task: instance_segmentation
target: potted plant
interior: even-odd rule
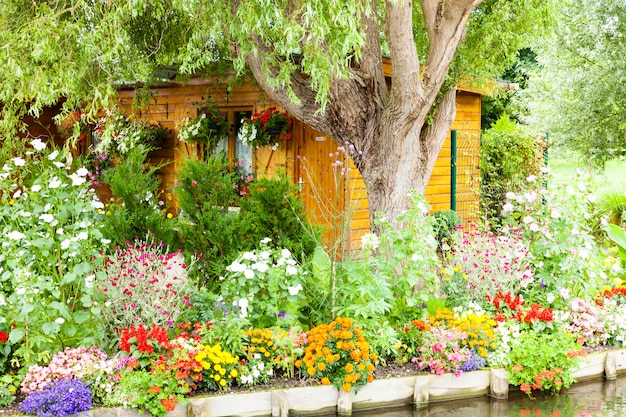
[[[116,111],[108,112],[105,117],[100,118],[93,132],[96,144],[94,151],[113,156],[123,156],[127,154],[129,150],[141,145],[150,150],[159,148],[172,131],[164,127],[159,123],[140,119],[132,120]]]
[[[204,145],[206,153],[212,153],[220,140],[227,134],[230,127],[230,123],[227,119],[226,113],[220,111],[215,102],[209,99],[202,105],[198,109],[198,113],[196,119],[185,118],[177,126],[179,140],[185,143],[198,143]]]
[[[238,134],[238,138],[246,145],[257,149],[264,146],[272,145],[272,149],[276,149],[278,145],[278,140],[279,136],[284,134],[287,141],[292,137],[288,132],[292,124],[292,119],[287,116],[287,113],[278,111],[276,107],[269,107],[269,108],[253,114],[250,119],[245,119]]]

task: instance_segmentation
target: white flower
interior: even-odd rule
[[[13,162],[15,166],[24,166],[26,161],[24,159],[17,157],[15,158],[13,158],[12,161]]]
[[[7,234],[7,237],[12,240],[18,240],[22,239],[26,237],[23,233],[16,231],[12,231]]]
[[[40,191],[42,187],[40,185],[36,184],[31,187],[31,191],[34,192],[38,192]]]
[[[267,251],[263,251],[259,254],[259,258],[267,260],[271,257],[271,252]]]
[[[288,286],[288,292],[289,290],[290,295],[294,296],[298,294],[303,288],[301,284],[299,284],[295,286]]]
[[[101,238],[101,242],[103,245],[107,245],[111,243],[111,241],[112,240],[103,238],[102,240]]]
[[[45,143],[38,138],[37,138],[32,141],[31,140],[31,144],[35,150],[40,151],[46,148],[46,143]]]
[[[54,177],[50,182],[48,186],[49,188],[54,189],[58,188],[61,186],[61,182],[58,178]]]
[[[50,223],[54,220],[54,216],[50,214],[46,213],[45,213],[41,215],[38,218],[46,223]]]
[[[378,236],[374,233],[366,233],[368,234],[363,235],[361,239],[361,244],[363,249],[372,251],[376,250],[379,246],[379,240]]]
[[[48,159],[51,160],[51,161],[56,159],[59,154],[60,153],[56,150],[54,151],[48,155]]]
[[[267,244],[272,241],[272,239],[268,237],[263,238],[260,242],[262,244]]]
[[[536,232],[540,229],[538,225],[536,223],[532,223],[529,227],[530,230],[534,232]]]
[[[244,272],[244,276],[248,279],[250,279],[254,278],[255,274],[253,270],[251,269],[246,269]]]
[[[596,200],[597,200],[595,195],[591,194],[587,196],[587,198],[588,202],[592,203],[592,204],[596,202]]]
[[[561,213],[558,210],[554,209],[553,209],[550,214],[553,219],[557,219],[561,217]]]
[[[57,161],[54,161],[53,163],[57,168],[61,168],[61,169],[65,168],[65,164],[61,162]]]
[[[538,178],[534,175],[529,175],[531,176],[528,176],[526,180],[527,180],[527,182],[531,183],[536,181],[537,179]]]
[[[555,295],[552,293],[551,293],[547,295],[546,300],[549,304],[551,304],[553,303],[555,299]]]
[[[97,200],[92,200],[91,203],[92,207],[96,209],[102,209],[104,208],[104,204],[101,202]]]
[[[537,197],[537,193],[533,192],[527,193],[524,194],[524,197],[528,203],[533,203],[536,201]]]
[[[251,265],[251,269],[253,269],[263,273],[269,270],[269,265],[268,267],[267,263],[261,262],[257,262]]]
[[[85,278],[85,285],[87,288],[91,288],[93,287],[93,283],[95,279],[95,275],[90,275]]]
[[[226,268],[226,269],[232,272],[244,272],[247,268],[248,267],[244,264],[237,262],[239,261],[235,261],[230,265]]]
[[[86,182],[86,180],[84,176],[81,176],[76,173],[69,175],[69,178],[72,179],[72,184],[73,186],[77,186],[81,185]]]
[[[284,248],[281,250],[281,254],[282,258],[289,258],[291,256],[291,252],[288,249]]]
[[[58,228],[56,231],[57,234],[62,235],[64,234],[64,230],[61,226],[61,228]]]
[[[542,173],[546,174],[550,172],[550,169],[551,168],[543,166],[545,167],[541,167],[540,170]]]
[[[76,174],[80,176],[84,177],[90,172],[84,167],[80,167],[76,172]]]
[[[525,216],[523,220],[524,223],[527,224],[533,222],[533,218],[530,216]]]
[[[232,305],[239,307],[241,310],[241,316],[242,318],[246,318],[248,314],[247,313],[247,308],[249,304],[248,300],[246,298],[242,298],[232,303],[234,304]]]
[[[286,275],[290,276],[297,275],[298,271],[296,267],[292,265],[288,265],[285,270]]]
[[[574,188],[570,185],[568,185],[565,190],[568,195],[573,195],[575,192]]]
[[[507,213],[512,211],[514,207],[513,206],[511,203],[506,203],[505,205],[504,203],[502,210],[502,214],[507,214]]]
[[[255,253],[253,252],[244,252],[242,255],[242,259],[245,260],[256,261],[257,257]]]
[[[516,198],[516,197],[515,193],[511,192],[507,192],[506,194],[506,198],[512,200]]]
[[[563,287],[560,289],[560,293],[563,299],[567,300],[569,297],[569,290],[567,288]]]
[[[80,232],[77,236],[77,239],[80,240],[87,240],[88,238],[88,233],[83,231],[84,232]]]
[[[16,199],[20,197],[22,193],[22,191],[18,189],[13,195],[13,198]]]
[[[578,252],[579,256],[583,259],[588,259],[590,256],[589,252],[585,249],[580,249]]]
[[[16,289],[15,292],[18,295],[24,295],[26,293],[26,289],[24,287],[20,287]]]
[[[60,317],[56,319],[55,322],[56,323],[60,325],[61,325],[66,321],[61,317]]]
[[[61,246],[60,244],[62,250],[67,250],[69,247],[71,243],[71,241],[70,239],[66,239],[61,242]]]

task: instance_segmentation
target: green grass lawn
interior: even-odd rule
[[[608,193],[617,193],[622,194],[626,193],[626,160],[615,161],[611,161],[607,163],[604,171],[597,170],[590,170],[589,166],[572,159],[560,159],[554,158],[549,160],[549,166],[551,170],[552,182],[556,184],[561,183],[574,183],[579,169],[585,176],[591,176],[592,182],[597,189],[596,194],[601,195]]]

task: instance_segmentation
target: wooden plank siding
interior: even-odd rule
[[[457,94],[457,113],[450,130],[457,130],[457,213],[461,218],[464,224],[477,222],[479,214],[479,199],[480,173],[479,169],[480,157],[480,138],[481,96],[476,93],[460,90]],[[431,206],[431,212],[451,209],[451,137],[449,132],[437,160],[425,191],[427,201]],[[350,190],[351,201],[359,204],[351,223],[350,232],[351,247],[357,247],[361,237],[370,231],[369,219],[363,213],[368,213],[367,198],[363,195],[366,191],[364,184]]]
[[[253,164],[255,174],[259,177],[275,177],[283,172],[299,187],[304,204],[314,221],[328,227],[326,235],[329,247],[343,240],[347,250],[358,247],[362,235],[370,231],[366,184],[352,162],[333,140],[325,135],[294,119],[291,140],[285,141],[274,151],[268,148],[258,150],[254,153]],[[153,90],[149,106],[136,110],[130,109],[135,95],[134,89],[123,89],[119,91],[118,106],[140,118],[161,123],[165,127],[172,129],[185,117],[196,117],[198,103],[209,97],[232,119],[235,113],[241,111],[255,112],[274,105],[251,79],[240,85],[229,87],[223,83],[200,78],[194,78],[185,84],[173,82]],[[457,191],[457,211],[465,221],[477,221],[478,204],[481,98],[479,92],[460,90],[457,94],[457,113],[452,128],[458,131]],[[199,150],[197,146],[180,142],[175,131],[163,144],[160,150],[150,154],[152,163],[170,162],[160,170],[159,175],[165,195],[173,189],[177,175],[187,158],[197,158]],[[450,135],[448,134],[426,189],[426,196],[434,211],[450,209]],[[230,133],[229,153],[233,157],[235,134],[233,127]],[[386,61],[386,70],[390,72],[390,67]]]

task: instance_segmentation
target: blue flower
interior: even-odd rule
[[[44,390],[30,392],[19,408],[22,413],[33,414],[39,417],[66,417],[92,408],[92,394],[90,388],[80,380],[72,379],[65,379],[45,385]]]

